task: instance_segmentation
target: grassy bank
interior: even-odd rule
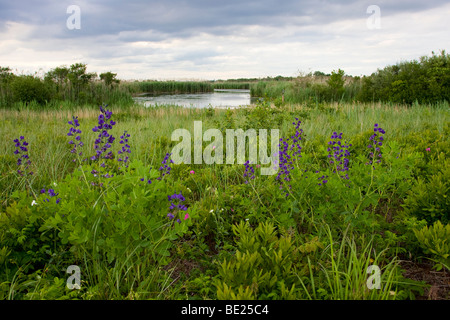
[[[51,299],[55,298],[108,299],[314,299],[412,299],[427,296],[429,284],[408,278],[405,268],[414,263],[426,264],[444,274],[449,265],[446,257],[445,230],[449,218],[447,194],[450,180],[448,168],[450,122],[448,104],[404,106],[378,103],[374,104],[340,103],[300,104],[288,103],[278,107],[262,102],[251,108],[224,109],[188,109],[174,106],[147,108],[138,105],[109,107],[104,113],[90,107],[40,111],[31,109],[0,110],[0,167],[1,171],[0,248],[0,296],[4,299]],[[169,154],[178,142],[170,141],[174,129],[186,128],[193,136],[193,121],[202,120],[203,129],[216,128],[225,134],[225,129],[280,129],[280,135],[289,147],[282,142],[278,174],[261,176],[257,164],[171,164]],[[90,160],[97,144],[104,148],[105,142],[97,142],[99,132],[91,130],[100,122],[99,113],[115,122],[106,133],[115,137],[108,150],[114,155],[112,159]],[[32,162],[26,170],[34,174],[21,176],[17,171],[17,143],[27,142],[27,154]],[[80,266],[82,283],[80,291],[66,288],[66,268],[70,265]],[[367,287],[367,269],[371,264],[380,268],[380,290]],[[73,115],[77,117],[80,133],[68,136]],[[72,153],[75,135],[79,135],[84,145]],[[337,154],[330,151],[330,140],[340,146]],[[343,167],[337,167],[340,153],[348,160]],[[448,299],[448,289],[443,288],[439,297]],[[292,139],[302,137],[299,150]],[[379,146],[374,147],[374,131]],[[211,143],[204,140],[203,149]],[[381,155],[376,162],[372,155]],[[437,222],[445,224],[442,231]]]
[[[268,128],[279,128],[281,137],[286,134],[292,117],[299,114],[306,116],[301,119],[304,132],[313,141],[323,143],[333,131],[345,131],[348,136],[362,135],[374,123],[382,121],[393,138],[404,141],[410,135],[432,129],[442,134],[448,121],[448,105],[444,104],[432,107],[419,106],[409,107],[387,104],[335,104],[317,105],[319,106],[287,104],[274,115],[268,111],[262,114],[250,113],[244,108],[229,110],[216,109],[212,112],[205,109],[183,108],[175,106],[147,108],[138,105],[110,107],[117,120],[116,133],[126,130],[132,135],[137,147],[134,157],[148,165],[166,153],[175,143],[170,141],[171,133],[178,128],[185,128],[193,132],[193,120],[204,120],[203,128],[225,128],[223,123],[227,123],[230,128],[246,128],[258,117],[267,119]],[[0,148],[3,157],[2,166],[3,173],[14,167],[13,155],[14,143],[10,143],[17,135],[28,136],[33,147],[30,151],[37,167],[36,171],[41,173],[37,176],[45,184],[60,179],[68,173],[68,169],[64,166],[59,170],[55,159],[66,166],[71,153],[66,136],[68,129],[67,123],[74,114],[85,123],[87,131],[96,124],[99,108],[65,106],[61,108],[41,111],[24,107],[14,110],[0,109],[0,116],[3,120],[0,128],[3,139]],[[4,180],[2,184],[3,193],[12,188],[13,180]],[[91,135],[86,143],[92,147],[95,137]]]

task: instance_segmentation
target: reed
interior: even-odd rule
[[[168,94],[191,93],[212,92],[214,89],[212,84],[204,82],[186,81],[143,81],[137,82],[128,82],[121,84],[121,88],[128,90],[131,94],[135,95],[144,93],[147,94]]]
[[[33,160],[34,171],[39,173],[34,176],[32,181],[36,188],[57,181],[73,169],[70,163],[70,149],[67,138],[68,124],[73,115],[78,116],[83,128],[83,140],[89,147],[94,145],[94,136],[90,131],[97,121],[98,107],[65,105],[59,108],[41,110],[24,106],[14,109],[0,109],[0,133],[2,137],[0,144],[0,167],[1,171],[0,184],[2,192],[1,198],[4,202],[10,193],[19,188],[23,188],[24,184],[13,175],[15,164],[13,140],[20,135],[27,136],[30,144],[30,156]],[[420,132],[430,127],[435,128],[442,133],[449,120],[449,107],[444,103],[433,106],[415,105],[411,107],[380,103],[363,104],[334,102],[318,108],[307,104],[292,104],[285,106],[285,112],[308,115],[302,120],[302,127],[309,140],[325,142],[333,131],[342,130],[348,138],[369,131],[374,123],[381,122],[392,138],[403,138],[415,132]],[[109,107],[117,121],[114,131],[117,137],[125,130],[131,134],[134,146],[133,157],[150,164],[171,150],[171,133],[178,128],[185,128],[192,132],[194,120],[203,120],[203,129],[214,128],[219,124],[226,123],[229,116],[237,127],[246,121],[246,108],[241,108],[230,110],[215,109],[211,118],[207,109],[186,108],[175,106],[162,106],[147,108],[137,104],[126,106],[118,104]],[[291,119],[287,119],[279,127],[281,136],[286,135]]]
[[[304,103],[308,103],[312,104],[317,103],[325,103],[342,102],[349,103],[356,99],[359,89],[359,82],[354,80],[348,79],[345,86],[344,86],[342,94],[336,95],[326,83],[323,77],[302,77],[287,81],[276,81],[272,80],[268,81],[259,81],[250,85],[250,92],[253,97],[261,97],[273,99],[280,99],[284,96],[284,102],[293,104]]]
[[[213,85],[214,89],[236,89],[249,90],[250,88],[250,83],[246,82],[214,82]]]

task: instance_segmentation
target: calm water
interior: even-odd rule
[[[250,97],[250,90],[220,90],[216,89],[214,92],[210,93],[186,94],[156,95],[149,95],[136,97],[135,100],[142,103],[146,106],[163,105],[177,105],[187,107],[206,108],[210,106],[215,107],[222,107],[224,108],[229,107],[233,108],[234,107],[245,106],[253,103],[254,99]]]

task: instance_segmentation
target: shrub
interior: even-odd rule
[[[327,82],[328,86],[330,87],[333,98],[334,101],[339,100],[342,95],[344,92],[344,85],[345,81],[343,77],[344,77],[344,70],[339,69],[338,71],[332,71],[331,75]]]
[[[425,253],[431,255],[434,261],[438,263],[436,266],[437,270],[441,270],[444,265],[450,271],[450,224],[443,225],[440,221],[435,221],[431,227],[426,226],[419,230],[415,229],[414,232],[424,252]]]
[[[448,223],[450,219],[450,198],[448,197],[450,186],[450,167],[447,166],[432,175],[427,180],[426,178],[418,177],[417,182],[408,192],[407,196],[404,202],[404,207],[407,214],[417,217],[419,219],[425,219],[429,225],[439,220],[443,223]]]
[[[420,61],[415,60],[400,63],[380,69],[368,77],[363,77],[362,82],[362,86],[358,96],[358,100],[367,101],[389,101],[395,103],[403,103],[411,105],[415,102],[433,104],[442,101],[450,101],[450,55],[446,53],[442,50],[439,56],[433,52],[431,57],[424,56],[420,58]]]
[[[25,103],[29,103],[33,101],[37,102],[39,104],[44,104],[51,99],[51,95],[50,88],[42,81],[39,78],[28,75],[26,76],[21,76],[15,77],[11,83],[11,87],[15,100]]]
[[[217,295],[218,299],[297,299],[302,297],[299,287],[298,277],[296,276],[297,264],[300,252],[294,245],[293,240],[290,236],[277,236],[274,225],[269,222],[263,222],[253,230],[248,223],[242,222],[238,225],[233,225],[233,232],[239,238],[236,244],[237,248],[236,254],[220,263],[218,278],[216,279]]]
[[[135,283],[153,285],[146,280],[147,275],[169,262],[170,250],[176,240],[188,230],[193,211],[188,208],[178,186],[170,181],[170,153],[166,155],[159,169],[148,169],[140,161],[129,161],[130,148],[126,131],[121,137],[122,148],[117,159],[110,150],[115,139],[109,132],[115,123],[111,118],[112,112],[101,107],[98,125],[92,131],[101,133],[95,143],[97,152],[92,158],[83,151],[82,133],[77,117],[73,117],[68,137],[77,136],[68,143],[73,146],[72,153],[79,160],[74,172],[49,189],[44,186],[38,194],[28,191],[14,192],[12,196],[13,201],[0,216],[0,262],[2,266],[0,273],[0,283],[14,279],[17,274],[28,276],[36,270],[48,269],[56,277],[62,277],[60,265],[82,265],[85,271],[84,275],[90,286],[103,286],[97,296],[103,298],[117,297],[129,292]],[[133,269],[140,264],[145,272]],[[16,148],[21,146],[22,137],[17,142]],[[60,280],[54,285],[64,285]],[[22,287],[25,295],[28,288]],[[51,285],[52,290],[58,289]]]

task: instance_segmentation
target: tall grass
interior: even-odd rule
[[[250,83],[246,82],[214,82],[213,85],[214,89],[244,89],[249,90],[250,88]]]
[[[435,128],[441,132],[450,119],[450,112],[448,103],[441,103],[434,105],[414,105],[410,107],[404,105],[400,105],[381,103],[371,103],[367,104],[355,103],[330,103],[316,108],[305,104],[298,106],[296,111],[308,113],[308,119],[302,119],[302,127],[306,134],[312,139],[327,139],[331,132],[341,130],[349,138],[357,134],[360,134],[366,131],[375,123],[382,122],[386,130],[392,138],[403,138],[415,132],[420,132],[427,128]]]
[[[2,206],[7,205],[12,192],[27,188],[27,181],[15,174],[16,164],[13,140],[23,134],[29,143],[29,152],[34,173],[29,182],[35,190],[57,183],[74,169],[67,134],[69,127],[67,123],[74,115],[79,117],[82,140],[86,147],[83,151],[87,154],[92,153],[95,136],[90,129],[97,124],[98,109],[85,106],[42,110],[23,106],[15,109],[0,109],[0,175],[0,201]],[[312,215],[311,220],[315,225],[325,248],[317,253],[317,260],[312,261],[308,258],[306,269],[310,273],[300,279],[308,299],[341,299],[394,299],[401,285],[397,279],[399,272],[397,259],[388,260],[386,250],[376,251],[371,238],[365,238],[352,230],[337,234],[335,226],[333,234],[327,225]],[[302,122],[305,140],[320,144],[327,141],[333,131],[345,132],[345,139],[373,130],[373,123],[382,123],[389,139],[402,138],[430,127],[443,131],[449,120],[448,104],[407,106],[378,103],[365,104],[349,103],[310,104],[309,103],[283,105],[286,119],[280,126],[280,136],[286,136],[292,124],[292,117],[298,116]],[[203,131],[230,122],[236,128],[245,121],[249,113],[243,108],[226,110],[220,109],[209,110],[172,106],[148,108],[136,104],[131,106],[119,105],[109,106],[116,124],[111,133],[117,138],[126,130],[130,134],[131,158],[152,166],[160,163],[166,152],[170,152],[174,144],[171,140],[173,129],[184,128],[193,133],[193,121],[203,120]],[[81,247],[76,249],[83,272],[83,278],[93,290],[85,294],[85,298],[98,299],[164,299],[177,296],[182,284],[174,285],[178,278],[159,263],[150,262],[150,254],[136,255],[140,240],[131,243],[113,266],[107,264],[107,259]],[[230,191],[242,184],[242,167],[231,165],[192,165],[174,166],[174,179],[180,179],[193,190],[193,198],[202,207],[216,210],[214,227],[215,241],[224,241],[226,233],[225,222],[229,212],[223,214],[218,211]],[[372,264],[381,268],[381,289],[368,289],[367,284],[367,268]],[[259,200],[258,205],[272,207],[265,201],[261,201],[265,187],[263,179],[257,179],[251,186]],[[91,226],[93,235],[101,221],[99,220]],[[9,295],[13,298],[15,277]],[[42,283],[36,283],[36,293],[38,291]],[[274,201],[275,197],[267,196],[268,201]],[[196,175],[188,174],[193,167]],[[95,242],[90,248],[97,247]]]
[[[83,274],[89,287],[98,289],[88,294],[87,298],[96,300],[100,299],[105,300],[123,299],[124,295],[128,295],[125,299],[162,299],[166,298],[164,294],[171,281],[171,272],[167,273],[163,271],[163,265],[153,259],[151,251],[139,254],[141,243],[147,240],[154,240],[144,237],[129,244],[126,249],[124,254],[116,259],[113,268],[108,262],[108,258],[100,255],[94,250],[91,252],[86,250],[84,246],[78,246],[76,254],[83,259],[80,264],[84,271]],[[102,222],[100,216],[93,226],[91,232],[96,235],[97,229]],[[155,248],[160,245],[161,238],[159,242],[152,244]],[[97,243],[93,243],[92,248],[97,248]],[[99,240],[94,235],[94,242]]]
[[[40,188],[60,179],[73,169],[67,134],[69,127],[67,123],[74,116],[78,116],[81,124],[82,136],[86,153],[93,152],[95,136],[90,129],[97,124],[98,109],[86,106],[43,110],[23,107],[14,110],[0,109],[0,134],[2,138],[0,142],[0,172],[1,202],[4,203],[13,190],[25,188],[26,182],[14,175],[17,160],[14,156],[14,145],[13,140],[22,135],[27,138],[33,170],[36,174],[32,176],[30,181],[35,188]],[[285,106],[286,111],[300,116],[307,143],[313,141],[324,144],[332,131],[343,131],[346,139],[372,129],[374,123],[381,122],[391,138],[406,137],[413,132],[420,132],[428,128],[436,128],[442,133],[449,120],[449,111],[448,104],[433,106],[414,105],[410,107],[378,103],[372,104],[334,103],[318,108],[305,104]],[[170,137],[175,129],[184,128],[190,131],[193,137],[193,121],[203,120],[203,130],[215,128],[229,120],[230,115],[235,127],[239,128],[245,121],[246,114],[245,109],[224,110],[216,109],[212,118],[208,110],[173,106],[147,108],[136,104],[131,106],[115,105],[110,106],[116,123],[113,134],[118,138],[126,129],[131,136],[132,157],[141,160],[146,164],[151,164],[161,159],[174,145]],[[279,127],[281,136],[286,135],[291,119],[287,117],[285,122]]]
[[[326,82],[325,77],[301,77],[287,81],[259,81],[250,85],[250,89],[252,97],[266,97],[274,99],[284,97],[284,102],[294,104],[309,102],[307,103],[319,103],[324,102],[328,103],[337,101],[346,103],[354,101],[358,93],[360,84],[357,80],[348,79],[342,93],[335,94]]]
[[[425,285],[420,283],[405,283],[402,278],[399,257],[387,254],[388,247],[377,252],[373,244],[373,236],[356,235],[347,228],[338,236],[334,235],[329,225],[321,222],[320,227],[323,234],[319,237],[328,243],[315,262],[308,257],[307,269],[308,273],[306,277],[297,276],[305,292],[307,299],[312,300],[396,300],[403,294],[404,284],[411,286],[410,290],[422,291]]]
[[[45,97],[40,97],[41,93],[36,91],[28,87],[26,83],[21,85],[22,91],[16,92],[11,85],[0,82],[0,108],[9,109],[29,109],[42,110],[68,108],[69,109],[75,108],[81,105],[95,107],[102,104],[129,106],[134,103],[132,96],[128,89],[120,85],[108,86],[100,81],[93,81],[84,86],[81,90],[76,90],[69,84],[62,86],[57,86],[50,82],[40,82],[42,86],[46,88],[46,93]],[[33,93],[25,97],[23,92],[31,91]],[[34,81],[41,81],[37,77]],[[20,79],[19,76],[14,79]]]
[[[188,93],[193,93],[212,92],[214,88],[212,84],[204,82],[186,81],[137,81],[133,82],[125,82],[121,84],[121,88],[125,89],[129,92],[134,95],[143,93],[150,94]]]
[[[212,92],[216,89],[250,89],[250,85],[249,82],[223,81],[219,82],[211,81],[136,81],[132,82],[124,82],[120,84],[121,90],[129,91],[132,95],[145,94],[170,94],[193,93],[203,93]]]
[[[83,147],[86,153],[92,153],[95,139],[95,134],[90,130],[96,125],[99,112],[97,108],[83,106],[79,107],[43,110],[28,108],[21,108],[14,110],[0,109],[0,131],[2,138],[0,145],[0,183],[1,189],[0,200],[3,204],[12,192],[17,189],[24,189],[26,185],[25,180],[14,175],[17,160],[14,156],[14,145],[12,141],[20,136],[26,136],[29,143],[29,155],[32,161],[32,170],[35,174],[29,178],[32,185],[37,189],[50,184],[61,179],[74,168],[70,151],[69,140],[67,136],[69,128],[67,122],[71,120],[73,115],[78,117],[81,124]],[[170,135],[173,130],[180,127],[190,128],[192,124],[191,119],[195,119],[202,111],[174,106],[170,107],[146,108],[139,105],[128,107],[119,106],[110,108],[117,122],[114,135],[117,139],[126,129],[132,137],[132,143],[133,157],[141,160],[148,164],[162,158],[166,152],[170,152]]]
[[[361,239],[363,244],[358,247],[354,239],[347,235],[347,231],[344,232],[340,243],[335,243],[328,225],[326,224],[329,241],[329,245],[324,252],[326,252],[328,257],[325,261],[330,261],[331,265],[329,267],[322,265],[323,276],[325,277],[332,300],[358,300],[363,299],[386,300],[392,299],[395,294],[393,290],[395,283],[395,277],[399,261],[395,259],[388,261],[390,262],[383,261],[383,251],[377,253],[373,251],[372,240]],[[367,269],[372,265],[380,268],[379,280],[380,288],[370,287],[367,282],[368,278]]]

